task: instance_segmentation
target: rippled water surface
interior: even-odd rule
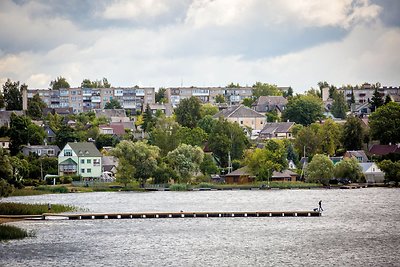
[[[280,190],[258,191],[228,191],[116,193],[111,192],[52,195],[7,198],[1,201],[8,201],[34,203],[55,203],[75,205],[93,212],[168,211],[251,211],[310,210],[317,207],[319,199],[323,201],[323,217],[233,218],[196,218],[150,219],[88,220],[77,221],[59,220],[17,222],[13,224],[36,233],[36,237],[0,243],[0,266],[217,266],[400,266],[400,189],[376,188],[347,190]]]

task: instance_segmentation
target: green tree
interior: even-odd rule
[[[282,141],[278,140],[268,140],[263,149],[256,148],[255,150],[246,150],[244,162],[250,170],[252,174],[256,175],[258,180],[265,181],[271,178],[273,171],[282,171],[287,168],[286,149]]]
[[[137,179],[140,183],[143,188],[146,180],[152,176],[157,167],[157,161],[159,157],[159,153],[160,151],[158,147],[150,145],[142,141],[136,142],[129,141],[123,140],[111,151],[111,154],[119,159],[120,163],[119,165],[127,165],[124,167],[124,177],[128,177]]]
[[[323,118],[322,107],[322,100],[316,96],[308,95],[299,95],[289,99],[285,110],[282,115],[284,121],[288,120],[293,122],[307,126],[314,122]]]
[[[23,88],[27,89],[27,85],[23,84],[20,86],[19,80],[18,82],[13,82],[9,79],[7,79],[7,80],[3,86],[3,93],[6,110],[22,110],[22,92]]]
[[[371,111],[374,112],[375,110],[383,105],[384,105],[384,101],[382,96],[381,95],[378,91],[378,88],[375,88],[373,95],[371,99]]]
[[[167,103],[166,89],[161,87],[162,88],[159,88],[158,92],[155,93],[155,102],[158,103]]]
[[[287,146],[286,148],[287,160],[291,160],[297,165],[299,162],[299,156],[297,152],[296,152],[292,143],[290,142]]]
[[[28,106],[27,115],[33,119],[37,120],[42,118],[43,114],[43,109],[47,107],[47,106],[44,101],[40,98],[39,94],[35,94],[32,99],[29,99],[28,104]]]
[[[0,198],[9,196],[13,191],[13,186],[8,183],[5,179],[0,178]]]
[[[197,126],[197,122],[201,119],[200,109],[201,105],[200,100],[197,98],[192,96],[192,97],[185,99],[181,100],[179,105],[175,110],[176,119],[179,124],[186,127],[193,128]]]
[[[376,109],[376,111],[369,116],[370,134],[374,140],[379,140],[383,144],[388,144],[390,143],[395,144],[400,142],[400,104],[393,102],[387,104]]]
[[[12,178],[13,171],[12,166],[10,162],[10,157],[6,149],[0,147],[0,167],[1,165],[0,172],[0,178],[5,180],[8,181]]]
[[[204,154],[204,158],[201,164],[200,163],[200,168],[201,172],[205,175],[209,175],[218,173],[218,167],[215,162],[213,156],[209,154]]]
[[[272,110],[274,111],[266,112],[267,122],[273,122],[280,121],[280,118],[276,110]]]
[[[396,183],[397,185],[400,181],[400,161],[396,161],[394,162],[390,160],[382,160],[378,165],[381,170],[385,173],[385,182],[389,182],[392,181]]]
[[[49,113],[47,116],[47,120],[51,129],[56,132],[57,132],[63,127],[64,123],[63,124],[64,117],[62,116],[57,113],[53,114]]]
[[[15,155],[19,152],[20,152],[21,147],[29,142],[29,136],[28,127],[31,123],[30,119],[28,117],[24,116],[19,116],[14,113],[11,114],[10,123],[10,149],[11,155]]]
[[[200,108],[200,117],[203,118],[207,115],[213,116],[214,115],[219,111],[218,107],[209,103],[205,103],[207,104],[202,104]]]
[[[127,186],[127,184],[131,183],[135,179],[134,175],[136,170],[134,166],[130,164],[130,162],[125,158],[121,158],[120,157],[118,167],[117,165],[116,182],[124,184],[125,189]]]
[[[193,174],[199,170],[200,165],[202,162],[204,157],[204,153],[200,147],[183,144],[181,144],[174,150],[168,153],[167,158],[170,164],[175,170],[179,175],[178,182],[188,182]]]
[[[340,143],[341,130],[338,124],[333,121],[332,119],[327,119],[322,125],[319,132],[321,143],[321,151],[325,154],[332,156],[335,154],[337,148],[339,147]]]
[[[115,147],[119,142],[118,138],[112,135],[106,134],[99,134],[95,140],[95,144],[98,149],[102,149],[104,147]]]
[[[333,93],[333,101],[331,109],[331,112],[335,118],[339,118],[343,119],[346,118],[347,106],[347,104],[343,93],[340,92],[340,93],[335,90]]]
[[[194,146],[203,146],[205,141],[206,141],[208,136],[206,132],[202,129],[198,127],[193,128],[193,129],[185,127],[181,127],[178,131],[178,138],[181,142],[182,143]]]
[[[252,98],[244,98],[242,102],[243,105],[248,107],[251,108],[253,103],[254,103],[255,100]]]
[[[55,79],[55,80],[50,82],[50,88],[53,90],[58,90],[62,88],[70,88],[70,84],[67,81],[65,77],[60,76]]]
[[[216,118],[215,120],[211,115],[206,115],[198,122],[198,126],[202,129],[208,134],[210,134],[213,128],[217,122]]]
[[[307,165],[305,172],[306,182],[315,183],[320,183],[324,185],[328,185],[329,184],[329,180],[333,178],[334,165],[332,161],[327,156],[319,154],[318,154],[313,157],[313,158],[311,162]]]
[[[16,156],[12,156],[11,158],[10,156],[10,164],[11,162],[13,172],[12,177],[11,183],[15,186],[19,188],[23,188],[23,180],[29,177],[29,166],[28,162],[24,159]]]
[[[89,79],[84,79],[81,84],[81,87],[84,88],[110,88],[111,86],[112,85],[108,82],[107,78],[103,78],[102,80],[98,80],[92,81]]]
[[[118,100],[114,98],[112,99],[108,102],[105,104],[104,108],[107,109],[122,109],[122,107]]]
[[[155,119],[148,103],[146,106],[145,112],[142,114],[143,118],[143,122],[141,126],[143,130],[143,131],[148,132],[153,128],[155,123]]]
[[[174,169],[164,162],[161,162],[158,166],[154,174],[153,173],[154,179],[154,183],[157,184],[168,183],[171,179],[176,180],[178,177],[178,175]]]
[[[155,126],[149,134],[149,140],[150,144],[154,145],[160,148],[161,152],[160,152],[162,157],[166,156],[169,152],[177,148],[180,143],[178,132],[181,126],[171,118],[164,117],[158,119]]]
[[[289,87],[287,92],[284,92],[283,95],[285,98],[292,97],[293,95],[293,89],[290,87]]]
[[[6,108],[5,107],[5,102],[4,97],[1,91],[0,93],[0,109]]]
[[[346,150],[358,150],[362,148],[363,139],[363,135],[364,135],[362,126],[361,121],[358,117],[351,116],[346,119],[345,125],[344,123],[341,139],[343,146]]]
[[[278,96],[282,95],[282,92],[278,89],[277,85],[270,84],[266,83],[257,82],[252,86],[253,88],[253,97],[256,99],[260,97],[261,96]]]
[[[224,119],[220,119],[216,121],[213,129],[209,135],[209,139],[208,141],[209,147],[214,154],[214,156],[218,158],[219,164],[223,167],[227,167],[228,163],[228,154],[230,153],[232,160],[237,159],[242,159],[243,153],[249,144],[248,140],[242,128],[236,123],[231,123]]]
[[[215,102],[218,103],[225,103],[226,101],[225,97],[223,96],[225,95],[220,94],[215,97]]]
[[[62,127],[57,131],[56,132],[56,138],[55,142],[57,146],[61,149],[69,142],[71,142],[78,141],[78,137],[74,130],[74,129],[67,125],[62,125]]]
[[[386,95],[384,105],[385,105],[391,102],[392,100],[390,96],[391,95]]]
[[[313,129],[312,127],[308,126],[309,127],[304,127],[299,130],[296,136],[294,143],[295,148],[298,154],[303,156],[304,152],[306,156],[311,157],[315,155],[319,150],[321,142],[321,139],[319,134],[318,133],[319,128],[317,129]]]
[[[334,168],[334,176],[337,178],[347,178],[351,180],[353,182],[365,182],[365,179],[363,175],[361,166],[359,165],[357,160],[354,158],[344,158],[341,162],[337,163],[335,167]]]

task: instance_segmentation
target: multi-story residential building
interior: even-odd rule
[[[354,96],[355,104],[359,104],[368,103],[372,98],[375,91],[375,88],[370,84],[364,84],[359,88],[342,88],[338,89],[338,91],[344,93],[344,95],[347,101],[350,102],[353,94],[354,94]],[[398,87],[390,87],[384,86],[378,88],[378,91],[381,95],[383,97],[387,95],[400,95],[400,88]]]
[[[236,87],[232,88],[224,87],[175,87],[171,88],[166,88],[167,98],[174,108],[176,107],[182,99],[189,98],[193,96],[198,98],[202,103],[207,103],[216,104],[216,96],[220,95],[224,96],[227,102],[232,105],[236,105],[241,103],[244,99],[252,96],[253,87]]]
[[[155,88],[151,87],[139,88],[141,87],[125,87],[123,88],[63,88],[58,90],[40,89],[28,89],[27,95],[28,99],[33,97],[36,94],[40,94],[39,95],[49,108],[57,109],[58,108],[72,108],[74,113],[86,112],[95,109],[103,109],[107,103],[112,99],[116,98],[124,109],[134,111],[143,109],[148,104],[155,104]]]

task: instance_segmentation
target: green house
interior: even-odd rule
[[[80,175],[85,178],[97,178],[101,176],[102,172],[102,155],[96,147],[92,142],[68,142],[65,146],[60,153],[58,157],[58,170],[59,176],[72,175]]]

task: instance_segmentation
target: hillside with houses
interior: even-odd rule
[[[316,183],[322,185],[347,184],[351,183],[380,184],[399,183],[400,176],[400,88],[365,83],[361,85],[337,87],[321,81],[316,89],[312,88],[302,94],[294,94],[292,88],[257,82],[252,86],[229,85],[225,87],[185,87],[175,88],[127,87],[112,87],[106,80],[93,82],[85,80],[80,87],[71,88],[64,78],[60,77],[50,83],[51,89],[33,89],[23,84],[9,80],[3,85],[0,97],[0,175],[2,188],[32,186],[49,183],[63,183],[80,182],[88,185],[92,182],[115,182],[126,186],[135,181],[141,186],[153,185],[215,183],[220,184],[249,184],[268,186],[273,182],[288,183]]]

